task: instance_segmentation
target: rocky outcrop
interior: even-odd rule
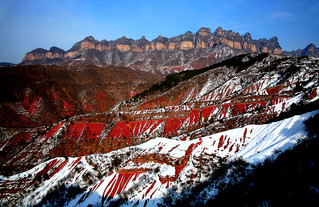
[[[34,64],[91,64],[99,66],[106,66],[110,65],[121,66],[142,70],[165,73],[171,73],[177,71],[188,69],[198,69],[203,66],[208,66],[212,64],[228,58],[237,54],[248,53],[262,53],[281,54],[282,51],[277,38],[253,40],[250,34],[241,35],[230,30],[226,31],[219,27],[212,33],[209,28],[201,28],[195,34],[189,31],[176,37],[168,38],[160,36],[150,42],[143,36],[141,39],[135,40],[123,37],[113,41],[105,41],[107,40],[97,41],[91,36],[75,44],[71,49],[67,51],[54,47],[48,51],[44,49],[36,49],[26,54],[21,64],[25,65]],[[199,65],[195,63],[199,61],[204,63]]]
[[[32,60],[49,59],[60,59],[65,58],[66,52],[63,50],[59,48],[55,47],[51,47],[49,51],[41,48],[36,49],[26,54],[26,55],[23,59],[23,61],[29,60],[34,61]]]

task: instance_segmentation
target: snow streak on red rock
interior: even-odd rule
[[[0,141],[2,171],[7,175],[24,171],[19,176],[3,177],[0,183],[0,192],[5,192],[13,196],[22,194],[22,189],[16,183],[39,183],[39,189],[49,189],[41,194],[34,190],[28,195],[26,205],[34,205],[31,195],[40,201],[57,183],[75,183],[86,190],[68,205],[86,206],[98,203],[106,206],[120,197],[127,197],[129,205],[156,205],[157,200],[175,186],[191,187],[195,184],[203,181],[221,160],[242,156],[251,161],[260,160],[273,153],[273,147],[283,148],[298,139],[301,123],[293,125],[299,118],[268,125],[260,125],[285,112],[295,108],[315,105],[318,100],[318,78],[319,68],[317,59],[309,58],[296,59],[278,56],[252,54],[239,56],[201,71],[189,71],[170,76],[147,91],[117,104],[110,111],[72,116],[78,109],[70,94],[63,97],[61,91],[51,90],[47,92],[52,101],[60,104],[61,112],[71,116],[51,126],[43,126],[35,128],[13,129],[4,129],[1,133],[6,137]],[[38,96],[25,90],[22,94],[23,100],[9,108],[27,121],[38,121],[28,116],[32,114],[36,117],[43,112],[43,96]],[[98,91],[89,99],[80,100],[81,109],[91,110],[106,108],[108,98],[106,94]],[[286,133],[288,124],[294,126]],[[10,187],[7,191],[3,190],[5,185]],[[34,177],[26,178],[29,174]]]

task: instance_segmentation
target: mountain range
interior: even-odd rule
[[[107,40],[97,41],[91,36],[75,44],[70,50],[66,51],[56,47],[52,47],[48,50],[39,48],[27,53],[23,59],[21,65],[36,64],[57,64],[61,65],[72,64],[90,64],[98,66],[106,66],[110,65],[117,66],[123,66],[145,71],[158,72],[165,74],[181,71],[188,69],[198,69],[209,66],[213,64],[242,53],[262,53],[281,54],[282,52],[277,38],[253,40],[250,34],[241,35],[232,31],[226,31],[219,27],[212,33],[209,28],[201,28],[197,33],[187,32],[176,37],[168,38],[160,36],[150,42],[144,37],[137,40],[129,39],[124,36],[114,41],[105,41]]]
[[[198,69],[203,68],[237,55],[247,53],[268,53],[278,55],[282,54],[284,55],[299,56],[312,55],[318,57],[318,49],[312,44],[302,50],[290,52],[282,51],[277,37],[273,37],[268,40],[264,38],[262,39],[254,40],[248,32],[244,36],[231,30],[227,31],[219,27],[213,32],[208,28],[201,28],[195,33],[189,32],[175,37],[169,38],[159,36],[155,39],[151,41],[147,40],[144,36],[140,39],[136,40],[130,39],[124,36],[116,40],[108,41],[104,40],[100,41],[96,40],[91,36],[73,45],[73,47],[67,51],[61,49],[56,47],[52,47],[48,50],[40,48],[34,50],[26,54],[21,64],[23,65],[38,64],[52,64],[63,65],[86,64],[105,67],[110,65],[124,67],[156,73],[167,74],[179,72],[185,70]]]
[[[14,63],[4,62],[0,62],[0,66],[11,66],[16,65]]]
[[[318,48],[312,43],[310,44],[305,48],[301,50],[301,49],[296,50],[298,51],[293,51],[289,52],[285,51],[281,54],[285,55],[297,57],[308,56],[319,57],[319,48]]]

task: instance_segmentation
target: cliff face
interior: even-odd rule
[[[65,51],[59,48],[55,47],[51,47],[50,50],[46,50],[41,48],[37,49],[34,50],[26,54],[23,60],[29,60],[31,61],[45,59],[53,59],[64,58],[66,53]]]
[[[21,64],[25,65],[34,64],[91,64],[99,66],[106,66],[110,65],[123,66],[140,70],[155,72],[159,71],[162,73],[170,73],[188,69],[197,69],[205,67],[238,54],[245,53],[262,53],[281,54],[282,52],[277,38],[253,40],[250,34],[241,35],[232,31],[226,31],[219,27],[213,34],[209,28],[201,28],[197,33],[187,32],[176,37],[168,38],[160,36],[152,41],[148,41],[144,36],[137,40],[129,39],[124,36],[114,41],[105,41],[107,40],[97,41],[91,36],[77,43],[68,52],[53,46],[49,51],[42,49],[36,49],[26,54]]]

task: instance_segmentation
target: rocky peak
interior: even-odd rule
[[[33,51],[27,53],[23,59],[23,61],[34,61],[40,59],[45,59],[45,56],[49,51],[45,49],[41,48],[39,48],[32,50]]]
[[[109,42],[104,39],[99,43],[103,44],[107,44]]]
[[[154,42],[159,43],[166,43],[168,40],[168,38],[164,37],[163,38],[160,34],[154,41]]]
[[[144,37],[146,36],[143,36],[138,40],[134,42],[141,43],[145,43],[149,44],[149,41]]]
[[[185,34],[185,36],[193,36],[193,33],[191,31],[187,31]]]
[[[23,59],[23,61],[35,61],[48,59],[59,58],[64,58],[65,51],[59,48],[55,47],[51,47],[49,52],[47,49],[40,48],[30,51],[32,52],[27,53]]]
[[[88,41],[92,42],[96,41],[93,36],[88,36],[90,37],[86,37],[83,41]]]
[[[179,41],[193,41],[193,37],[194,37],[193,33],[189,31],[186,32],[186,33],[180,36]]]
[[[215,30],[214,34],[220,36],[222,36],[224,31],[221,27],[219,27]]]
[[[302,54],[300,55],[305,56],[313,56],[318,57],[319,55],[319,48],[316,48],[316,45],[312,43],[310,44],[305,48],[302,50]]]
[[[115,44],[123,44],[130,45],[135,41],[133,39],[129,39],[125,36],[124,36],[120,38],[116,40],[115,39]]]
[[[278,38],[275,36],[271,38],[268,40],[268,47],[279,48],[280,46],[278,42]]]
[[[39,48],[35,49],[28,53],[42,54],[44,54],[48,52],[48,50],[42,48]]]
[[[54,46],[50,48],[49,52],[54,53],[58,53],[65,54],[66,52],[62,49]]]
[[[212,34],[210,29],[208,28],[203,27],[201,28],[200,29],[197,33],[199,36],[208,36]]]
[[[316,45],[312,43],[308,45],[305,49],[305,50],[310,51],[315,51],[316,47]]]
[[[319,48],[316,48],[316,45],[312,43],[310,44],[303,49],[299,49],[295,51],[287,52],[289,51],[284,51],[283,54],[285,55],[298,57],[303,56],[308,56],[319,57]]]
[[[231,30],[230,30],[227,32],[229,36],[235,36],[235,33]]]
[[[132,46],[135,47],[139,47],[148,45],[150,42],[144,37],[146,36],[142,36],[142,37],[134,42],[133,42]],[[138,51],[142,51],[144,50],[140,50]]]
[[[246,32],[244,36],[245,39],[248,40],[252,40],[251,34],[248,32]]]

